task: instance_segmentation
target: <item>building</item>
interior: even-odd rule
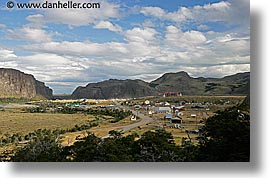
[[[135,115],[132,115],[131,117],[131,121],[136,121],[136,119],[137,119]]]
[[[157,107],[155,108],[154,108],[156,113],[170,113],[171,112],[171,108],[169,107]]]
[[[170,119],[170,123],[174,123],[181,124],[182,122],[181,118],[177,117],[173,117],[175,118]]]
[[[169,120],[173,118],[173,117],[172,113],[168,113],[165,115],[165,119],[169,119]]]
[[[136,110],[143,108],[139,105],[135,105],[134,108]]]
[[[180,92],[165,92],[164,94],[163,92],[163,97],[167,97],[176,96],[182,96],[182,93]]]

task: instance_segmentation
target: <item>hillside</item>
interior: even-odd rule
[[[89,84],[85,87],[77,87],[75,91],[71,94],[73,99],[84,98],[103,99],[116,98],[131,98],[147,96],[157,95],[157,91],[153,88],[148,85],[148,83],[141,80],[119,80],[111,79],[109,80],[97,83],[91,83]]]
[[[91,83],[84,87],[77,87],[73,93],[71,97],[74,99],[83,98],[104,99],[117,98],[131,98],[149,96],[154,96],[161,95],[165,92],[180,92],[184,95],[247,95],[249,92],[250,74],[249,72],[243,73],[239,73],[234,75],[228,76],[221,78],[202,78],[204,77],[194,78],[190,77],[186,72],[182,71],[183,72],[171,73],[167,73],[163,75],[159,78],[149,83],[141,80],[116,80],[112,79],[97,83]]]
[[[37,80],[32,75],[23,73],[23,72],[14,69],[0,68],[0,98],[34,98],[40,96],[50,99],[53,95],[52,94],[52,89],[51,89],[44,84],[44,83]]]

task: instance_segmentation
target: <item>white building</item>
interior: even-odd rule
[[[171,108],[169,107],[157,107],[155,108],[154,108],[156,113],[167,113],[171,112]]]

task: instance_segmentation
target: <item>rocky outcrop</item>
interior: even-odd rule
[[[49,99],[53,97],[52,93],[52,89],[51,89],[43,84],[45,83],[36,80],[33,75],[27,74],[26,74],[18,70],[12,69],[0,68],[0,98],[6,98],[10,97],[19,98],[34,98],[38,96],[42,96]]]

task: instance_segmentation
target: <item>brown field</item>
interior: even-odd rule
[[[35,130],[40,129],[66,129],[74,127],[74,125],[79,124],[77,125],[83,124],[89,121],[95,120],[95,117],[91,115],[77,114],[62,114],[40,113],[24,113],[16,112],[0,111],[0,134],[10,133],[9,134],[15,133],[19,133],[26,134]]]
[[[76,137],[84,137],[86,134],[87,136],[87,131],[92,133],[96,136],[99,137],[103,137],[107,135],[108,135],[109,131],[114,130],[118,131],[122,129],[120,127],[134,123],[141,121],[139,120],[135,121],[131,121],[129,116],[126,118],[116,123],[104,122],[99,125],[99,126],[91,128],[87,130],[70,133],[66,133],[62,135],[65,137],[61,140],[62,145],[68,146],[66,145],[71,145],[76,141]]]

